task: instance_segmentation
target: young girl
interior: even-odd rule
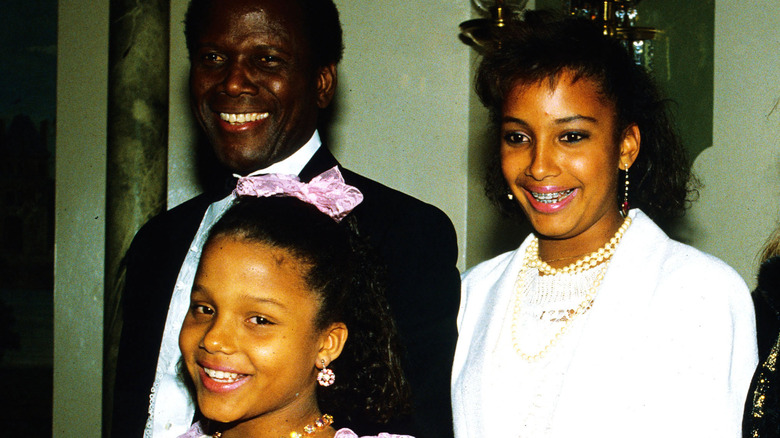
[[[186,371],[192,382],[202,418],[184,437],[300,437],[305,436],[351,438],[358,436],[349,429],[335,430],[332,424],[354,424],[369,420],[383,423],[405,410],[409,391],[399,365],[395,334],[376,269],[354,232],[350,219],[339,221],[363,198],[358,190],[344,184],[336,170],[338,181],[331,181],[317,189],[285,176],[269,175],[240,180],[237,201],[212,228],[202,254],[191,294],[191,307],[182,326],[179,342]],[[273,197],[255,197],[259,193],[283,192]],[[401,437],[382,433],[379,437]]]
[[[495,148],[497,158],[488,190],[495,202],[527,220],[534,231],[516,250],[482,263],[463,275],[458,343],[453,366],[452,398],[456,437],[738,437],[743,403],[757,359],[753,310],[746,285],[736,272],[719,260],[669,238],[654,222],[680,214],[685,207],[689,169],[658,92],[645,71],[636,65],[618,41],[606,36],[594,23],[576,20],[546,21],[530,15],[501,41],[500,49],[485,56],[478,74],[478,94],[491,110],[499,132]]]

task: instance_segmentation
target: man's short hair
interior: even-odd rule
[[[297,1],[304,20],[303,26],[305,34],[310,46],[315,66],[322,67],[332,64],[336,65],[341,60],[344,48],[343,43],[342,30],[337,9],[332,0],[283,0],[287,1]],[[197,39],[208,21],[211,2],[220,0],[191,0],[185,16],[185,37],[190,58],[192,58]]]

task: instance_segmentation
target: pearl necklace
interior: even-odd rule
[[[601,248],[569,265],[557,269],[552,267],[541,259],[538,254],[539,246],[538,238],[534,238],[529,244],[526,259],[528,263],[527,267],[532,269],[535,268],[545,275],[555,275],[561,273],[579,273],[587,269],[594,267],[603,262],[609,260],[614,253],[619,242],[625,232],[631,223],[631,218],[627,216],[614,236]]]
[[[576,316],[586,313],[591,308],[597,292],[607,270],[610,261],[622,237],[631,223],[631,218],[627,216],[623,223],[613,237],[600,249],[565,267],[557,269],[550,266],[539,257],[539,243],[537,238],[533,237],[526,250],[523,262],[516,278],[512,328],[513,346],[518,355],[525,361],[536,362],[543,358],[559,341],[567,332]],[[525,289],[524,278],[525,272],[530,269],[537,269],[540,274],[555,276],[561,274],[578,275],[599,265],[601,265],[593,283],[583,299],[574,310],[570,310],[563,324],[546,345],[537,354],[528,354],[523,352],[519,344],[520,325],[519,320],[522,307],[522,297]]]
[[[283,436],[279,438],[301,438],[307,436],[311,436],[320,431],[331,425],[334,421],[332,416],[328,414],[324,414],[319,418],[315,420],[313,424],[309,424],[303,427],[303,433],[293,431],[289,433],[288,437]],[[213,436],[213,438],[221,438],[222,436],[221,432],[216,432]]]

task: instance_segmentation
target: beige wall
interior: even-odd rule
[[[345,56],[340,68],[340,80],[337,100],[338,116],[332,132],[334,152],[344,165],[365,175],[440,207],[449,215],[458,232],[462,261],[466,211],[466,183],[468,131],[469,49],[457,39],[457,23],[470,18],[469,2],[446,0],[420,0],[404,2],[337,0],[345,33]]]
[[[54,364],[53,437],[100,437],[101,418],[103,289],[105,188],[105,161],[107,94],[108,32],[108,0],[59,0],[56,137],[55,276],[54,307]]]
[[[693,233],[693,245],[722,259],[738,270],[752,288],[755,284],[754,276],[757,269],[757,254],[779,218],[780,190],[780,63],[778,23],[780,23],[780,3],[775,0],[757,0],[749,3],[730,1],[716,1],[715,29],[714,100],[713,146],[702,153],[696,161],[694,168],[705,185],[699,202],[694,205],[689,218]]]
[[[192,117],[189,104],[188,85],[189,62],[183,32],[183,22],[188,0],[171,0],[170,50],[171,64],[170,70],[169,119],[169,155],[168,159],[169,173],[169,183],[168,204],[169,209],[200,193],[195,177],[194,148],[197,127]]]
[[[415,0],[404,2],[385,0],[336,0],[342,12],[347,49],[340,70],[339,110],[331,136],[336,155],[349,167],[442,208],[454,222],[460,240],[460,267],[469,266],[495,252],[495,248],[508,240],[484,200],[481,187],[482,157],[475,150],[485,137],[485,114],[471,94],[472,53],[456,39],[457,24],[471,16],[468,0]],[[54,408],[55,436],[99,436],[100,419],[105,149],[105,130],[108,0],[60,0],[57,135],[57,203],[55,273],[55,347]],[[761,0],[748,8],[733,0],[716,2],[714,146],[702,154],[695,167],[707,185],[690,217],[694,244],[728,261],[749,281],[755,270],[755,255],[777,219],[780,194],[780,109],[773,111],[780,94],[780,56],[774,49],[780,41],[776,26],[780,21],[780,5],[774,0]],[[169,207],[177,204],[197,193],[194,182],[191,144],[193,137],[186,91],[187,59],[180,27],[186,0],[173,0],[171,16],[171,96],[169,172],[170,178]]]

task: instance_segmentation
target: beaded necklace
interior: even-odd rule
[[[331,425],[333,422],[333,417],[328,414],[324,414],[319,418],[315,420],[312,424],[309,424],[303,427],[303,433],[295,431],[290,432],[287,437],[283,436],[279,438],[302,438],[307,436],[311,436]],[[215,432],[212,438],[221,438],[222,436],[221,432]]]
[[[603,280],[610,261],[623,235],[631,223],[631,217],[626,217],[623,223],[612,238],[600,249],[565,267],[557,269],[550,266],[539,257],[539,241],[534,236],[527,247],[521,268],[518,272],[515,284],[515,290],[512,329],[513,346],[518,355],[524,360],[531,362],[539,361],[552,349],[567,332],[576,317],[585,313],[591,308],[600,285]],[[581,275],[586,271],[599,266],[599,269],[583,300],[573,310],[569,310],[567,315],[560,319],[564,323],[541,350],[534,354],[524,353],[520,347],[520,318],[522,307],[522,298],[524,294],[538,294],[537,290],[531,290],[533,285],[526,285],[524,279],[526,271],[536,268],[540,274],[553,276],[562,275]]]

